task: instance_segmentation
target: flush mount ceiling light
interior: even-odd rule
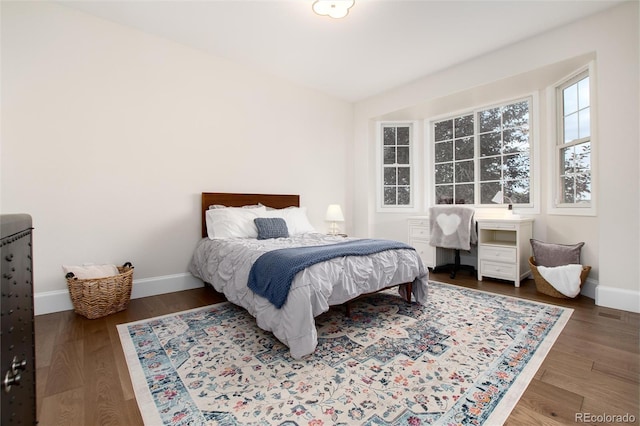
[[[349,13],[349,9],[355,4],[355,0],[316,0],[313,4],[312,8],[315,13],[322,16],[329,16],[336,19],[345,17]]]

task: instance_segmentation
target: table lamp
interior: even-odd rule
[[[332,204],[329,205],[326,213],[325,220],[331,222],[329,233],[331,235],[336,235],[339,233],[338,222],[344,222],[344,217],[341,208],[339,204]]]

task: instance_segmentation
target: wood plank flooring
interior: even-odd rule
[[[574,308],[574,313],[505,424],[515,425],[612,424],[596,416],[628,414],[635,417],[633,424],[639,424],[640,354],[640,314],[595,306],[593,300],[582,296],[570,300],[553,298],[536,292],[533,280],[525,280],[519,289],[508,283],[490,280],[479,282],[462,271],[454,281],[445,273],[431,273],[431,280],[454,283],[466,287]],[[221,296],[209,288],[198,289],[132,300],[127,310],[104,318],[88,320],[70,311],[36,316],[37,414],[40,426],[59,425],[82,426],[103,425],[143,425],[136,402],[116,327],[120,324],[216,303],[222,300]]]

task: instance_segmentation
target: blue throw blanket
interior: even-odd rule
[[[409,245],[396,241],[376,239],[361,239],[328,245],[279,249],[267,252],[261,255],[251,267],[248,282],[248,287],[259,295],[265,297],[279,309],[283,306],[287,299],[292,282],[296,274],[304,269],[317,263],[338,257],[349,256],[362,256],[394,249],[415,249]]]

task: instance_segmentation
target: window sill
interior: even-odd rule
[[[546,212],[550,215],[578,216],[597,216],[595,207],[559,207],[549,208]]]

